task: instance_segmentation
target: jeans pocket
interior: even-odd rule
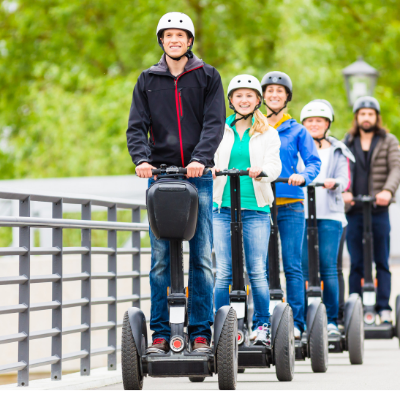
[[[255,210],[257,211],[255,211],[256,215],[257,215],[265,217],[268,217],[269,213],[267,212]]]
[[[287,205],[286,204],[287,209],[288,209],[292,211],[300,213],[304,213],[304,207],[302,203],[301,202],[297,202],[295,203],[291,203]]]

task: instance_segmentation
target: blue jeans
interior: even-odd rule
[[[376,265],[376,276],[378,283],[377,292],[376,311],[379,312],[383,310],[391,310],[389,303],[391,288],[391,274],[389,269],[390,241],[390,224],[388,211],[378,213],[372,215],[373,251],[373,258]],[[346,237],[348,250],[350,254],[351,262],[351,267],[349,279],[349,285],[350,293],[357,293],[361,295],[361,280],[364,276],[363,253],[363,214],[352,214],[347,216],[348,224]]]
[[[305,287],[302,270],[301,259],[302,248],[305,224],[304,207],[301,202],[298,202],[277,206],[278,213],[277,217],[282,249],[282,255],[284,270],[286,281],[286,291],[287,301],[293,310],[294,324],[296,328],[303,332],[305,323],[304,319],[305,297]]]
[[[188,181],[197,187],[199,198],[199,208],[196,232],[193,238],[189,241],[190,253],[188,286],[189,290],[188,307],[188,331],[191,342],[198,337],[205,337],[210,343],[211,339],[211,326],[213,322],[213,286],[214,282],[212,268],[212,203],[213,181],[211,172],[201,178],[189,178]],[[150,229],[151,253],[151,268],[150,275],[151,297],[151,310],[150,329],[154,331],[153,338],[163,338],[169,341],[170,335],[169,317],[167,299],[167,287],[171,286],[170,271],[170,259],[169,242],[156,239]],[[149,179],[149,186],[153,183],[153,179]]]
[[[339,308],[339,286],[337,266],[337,259],[340,242],[343,229],[341,222],[327,219],[317,219],[318,235],[319,254],[320,276],[324,286],[323,295],[323,299],[327,312],[328,325],[331,323],[337,325],[338,312]],[[302,259],[303,276],[305,281],[309,281],[308,265],[307,230],[305,228],[305,233],[303,242]],[[307,228],[307,220],[306,225]]]
[[[266,263],[270,230],[270,214],[262,211],[242,210],[241,213],[243,228],[243,236],[244,250],[247,270],[252,290],[254,305],[253,330],[264,324],[269,324],[269,304],[270,300],[269,295],[269,290],[266,271]],[[221,307],[229,304],[229,285],[232,285],[232,265],[231,242],[230,228],[231,218],[231,209],[224,207],[218,211],[217,207],[213,209],[213,217],[214,245],[216,257],[216,266],[217,268],[215,290],[215,309],[217,310]]]

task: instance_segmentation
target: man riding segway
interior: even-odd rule
[[[214,155],[223,136],[226,115],[223,86],[218,71],[195,56],[191,51],[195,37],[194,25],[189,17],[182,13],[173,12],[165,15],[161,18],[157,27],[157,40],[164,53],[157,64],[142,72],[134,89],[127,132],[127,141],[129,152],[136,167],[136,174],[142,178],[149,178],[149,187],[153,183],[152,170],[169,166],[175,166],[186,169],[188,181],[196,187],[199,201],[196,233],[189,242],[190,250],[190,260],[187,309],[188,319],[189,350],[193,353],[211,353],[211,327],[213,320],[213,280],[211,252],[212,248],[212,203],[213,181],[211,171],[203,175],[205,167],[212,167]],[[158,240],[150,228],[151,252],[151,268],[150,275],[151,297],[151,311],[150,328],[153,332],[153,344],[146,349],[146,354],[167,354],[172,346],[169,310],[167,299],[167,291],[171,281],[170,268],[170,248],[168,240]]]
[[[396,137],[383,128],[379,102],[374,98],[367,95],[356,100],[353,109],[354,117],[353,126],[345,139],[345,143],[354,154],[356,162],[350,164],[351,176],[351,184],[348,191],[342,195],[347,207],[346,214],[348,225],[346,238],[351,260],[349,283],[350,293],[357,293],[361,295],[366,291],[367,284],[373,286],[372,278],[364,281],[363,220],[363,207],[362,202],[354,202],[354,198],[361,196],[370,196],[375,199],[376,206],[372,210],[373,257],[376,265],[377,288],[376,293],[376,301],[368,302],[375,306],[374,312],[379,313],[381,324],[392,325],[391,309],[389,302],[391,287],[391,274],[389,268],[390,234],[390,225],[388,208],[400,184],[400,161],[399,142]],[[365,314],[365,319],[367,326],[375,323],[375,315]]]

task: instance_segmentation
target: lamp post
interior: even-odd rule
[[[372,96],[376,83],[379,73],[377,70],[364,61],[362,57],[359,57],[358,60],[342,70],[342,74],[344,75],[346,90],[348,101],[350,106],[353,106],[356,99],[362,96]]]

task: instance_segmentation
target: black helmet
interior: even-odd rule
[[[359,110],[363,108],[370,108],[375,110],[379,115],[380,111],[380,107],[379,103],[374,97],[368,96],[362,96],[355,101],[353,108],[353,113],[355,113]]]
[[[330,102],[324,99],[314,99],[316,100],[312,100],[312,102],[321,102],[327,105],[330,109],[332,113],[332,122],[334,122],[334,110]]]
[[[280,85],[284,86],[287,90],[288,91],[288,95],[287,102],[291,101],[292,99],[293,86],[290,77],[286,74],[282,72],[278,71],[273,71],[268,73],[262,78],[261,84],[263,92],[264,92],[266,87],[273,84]]]

